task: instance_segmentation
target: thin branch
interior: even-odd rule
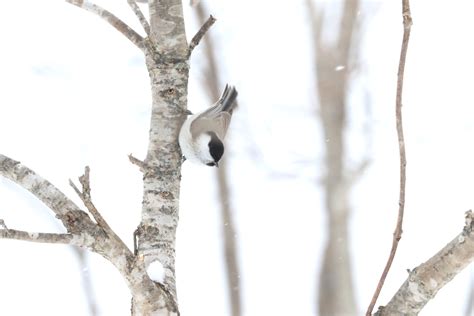
[[[69,180],[69,184],[75,191],[94,218],[99,226],[104,229],[104,231],[108,232],[112,230],[108,224],[98,211],[95,206],[91,200],[90,190],[90,180],[89,178],[90,168],[86,165],[84,175],[78,178],[82,186],[82,191],[79,190],[72,180]]]
[[[65,0],[69,3],[93,13],[97,15],[102,18],[131,41],[135,45],[142,50],[144,49],[143,37],[141,36],[129,26],[124,22],[116,16],[107,10],[89,1],[85,0]]]
[[[408,278],[385,307],[380,307],[378,311],[375,315],[380,316],[399,315],[416,316],[428,302],[433,299],[439,290],[449,282],[460,272],[474,260],[474,215],[471,210],[466,213],[466,222],[462,232],[457,236],[434,256],[424,263],[412,270]]]
[[[19,240],[34,242],[43,243],[66,244],[71,244],[72,241],[75,235],[72,234],[46,233],[42,233],[22,231],[13,229],[0,229],[0,238],[5,238]]]
[[[92,201],[91,197],[90,176],[90,167],[86,165],[84,175],[80,176],[79,180],[82,186],[82,191],[80,191],[74,183],[70,179],[69,182],[70,185],[79,196],[86,207],[92,215],[99,226],[106,232],[108,236],[116,240],[126,249],[128,248],[116,233],[112,229],[105,220],[97,209]]]
[[[128,3],[137,17],[146,33],[149,38],[151,33],[150,29],[150,26],[143,13],[137,4],[137,1],[135,0],[127,0]]]
[[[405,63],[409,40],[412,21],[410,9],[409,0],[402,0],[402,12],[404,29],[399,63],[396,100],[396,124],[399,148],[400,156],[400,180],[399,207],[398,216],[395,230],[393,235],[392,246],[389,257],[378,284],[366,313],[367,316],[371,316],[372,312],[389,271],[395,256],[399,241],[401,238],[403,230],[402,229],[405,201],[406,166],[406,158],[404,137],[402,119],[402,99],[403,83]]]
[[[199,30],[192,39],[189,45],[188,56],[190,56],[193,50],[200,42],[203,37],[213,24],[215,23],[216,19],[211,15],[210,15],[206,22],[203,24]]]

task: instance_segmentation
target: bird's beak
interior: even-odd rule
[[[215,162],[215,165],[218,169],[219,167],[218,162]]]

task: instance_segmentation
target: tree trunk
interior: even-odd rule
[[[164,269],[165,275],[163,287],[170,301],[170,315],[178,312],[177,303],[175,268],[175,248],[176,232],[179,214],[179,201],[181,170],[181,153],[177,139],[187,105],[187,90],[189,70],[188,57],[188,47],[184,25],[182,5],[180,0],[156,1],[149,1],[151,34],[149,48],[146,52],[146,64],[149,72],[152,94],[152,104],[148,151],[144,163],[146,167],[143,177],[144,188],[143,199],[142,219],[138,230],[138,256],[143,258],[146,266],[150,263],[156,261],[160,262]]]
[[[320,272],[318,306],[320,315],[329,316],[345,316],[358,314],[354,296],[351,272],[351,260],[349,250],[349,244],[348,223],[350,212],[348,201],[349,197],[349,180],[345,163],[344,136],[346,113],[346,97],[349,75],[349,56],[358,8],[358,0],[346,0],[343,9],[337,43],[332,46],[324,43],[321,36],[323,27],[322,14],[317,14],[313,5],[312,0],[308,0],[316,58],[315,58],[317,81],[317,89],[319,100],[319,113],[323,128],[323,141],[325,145],[325,166],[326,172],[323,183],[325,194],[325,206],[327,217],[327,227],[328,231],[322,268]]]

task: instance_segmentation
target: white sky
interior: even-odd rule
[[[241,275],[245,315],[315,315],[316,286],[325,228],[319,180],[322,174],[322,149],[319,123],[315,120],[313,70],[308,18],[304,1],[208,1],[217,22],[210,32],[216,41],[224,79],[238,87],[240,108],[234,116],[227,151],[240,250]],[[9,1],[0,6],[0,34],[3,45],[0,54],[0,152],[28,165],[80,203],[67,183],[81,174],[85,165],[91,165],[94,200],[104,216],[129,246],[141,212],[141,176],[126,158],[129,153],[142,158],[146,151],[150,97],[148,78],[140,51],[102,20],[62,1]],[[464,212],[474,205],[471,183],[474,173],[474,110],[471,84],[474,71],[472,36],[474,5],[467,1],[412,1],[413,26],[406,69],[404,113],[408,161],[406,215],[402,242],[378,304],[385,304],[407,276],[406,269],[421,264],[453,238],[462,229]],[[347,142],[352,166],[364,156],[365,138],[359,133],[366,119],[364,102],[370,102],[373,162],[352,193],[351,239],[357,299],[361,312],[365,311],[389,251],[398,203],[398,152],[394,122],[395,84],[402,30],[400,1],[366,1],[361,12],[366,24],[359,81],[354,85],[350,108],[351,116]],[[228,315],[221,255],[220,217],[216,203],[215,169],[184,164],[177,258],[178,291],[182,315]],[[87,315],[77,260],[67,247],[0,240],[0,315]],[[60,224],[51,220],[51,213],[28,193],[0,178],[0,216],[10,228],[37,231],[61,231]],[[114,268],[98,255],[90,255],[90,272],[102,315],[129,315],[129,291]],[[444,288],[421,315],[462,315],[470,271],[466,271]],[[209,104],[201,88],[203,55],[201,47],[197,47],[191,62],[189,108],[196,112]],[[139,28],[125,1],[96,1]],[[188,38],[197,30],[190,8],[186,7]]]

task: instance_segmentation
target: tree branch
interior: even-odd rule
[[[147,277],[144,263],[142,259],[137,259],[123,243],[120,239],[92,221],[88,214],[82,211],[59,190],[46,180],[42,178],[33,171],[18,162],[0,154],[0,175],[18,184],[30,192],[50,208],[63,223],[69,234],[33,233],[8,229],[3,220],[0,220],[0,238],[6,238],[37,242],[58,243],[69,244],[88,249],[99,254],[111,262],[121,273],[132,293],[134,300],[137,304],[136,310],[141,315],[150,315],[151,311],[168,310],[168,303],[163,291]],[[90,186],[88,187],[88,177],[87,172],[81,179],[84,186],[82,195],[90,197]]]
[[[374,315],[380,316],[397,315],[417,315],[426,304],[430,300],[434,298],[438,291],[474,260],[474,215],[471,210],[466,213],[466,222],[463,231],[435,255],[426,262],[420,265],[411,271],[408,278],[390,301],[385,307],[380,307],[378,312]]]
[[[400,181],[399,204],[398,216],[395,230],[393,236],[392,245],[389,257],[378,284],[366,313],[367,316],[371,316],[372,312],[389,271],[397,250],[398,244],[403,232],[402,228],[404,212],[405,200],[406,168],[406,157],[402,118],[402,97],[404,73],[405,63],[409,40],[412,21],[410,9],[409,0],[402,0],[402,12],[404,29],[400,56],[398,74],[396,100],[396,124],[400,157]]]
[[[0,231],[0,238],[5,238],[19,240],[34,242],[43,243],[66,244],[71,244],[74,238],[73,234],[46,233],[42,233],[22,231],[13,229],[2,228]]]
[[[149,38],[150,36],[150,26],[143,13],[137,4],[137,1],[135,0],[127,0],[128,3],[137,17],[142,26],[146,33]]]
[[[192,39],[189,45],[188,56],[190,56],[193,50],[200,42],[203,37],[213,24],[215,23],[216,19],[211,15],[210,15],[206,22],[203,24],[199,30]]]
[[[0,154],[0,175],[14,182],[33,194],[56,214],[56,217],[61,220],[69,233],[80,233],[93,223],[87,214],[84,212],[58,189],[48,181],[44,179],[33,171],[19,162]]]
[[[93,13],[97,15],[102,18],[131,41],[135,45],[142,50],[144,49],[143,37],[136,32],[129,26],[124,22],[116,16],[107,10],[89,1],[85,0],[65,0],[69,3]]]
[[[105,220],[97,209],[92,201],[91,197],[90,176],[90,167],[86,165],[84,175],[80,176],[79,180],[82,186],[82,193],[70,179],[69,183],[81,199],[84,204],[89,211],[92,215],[99,226],[106,232],[108,236],[120,243],[123,247],[128,249],[127,247],[117,234],[115,233]]]
[[[144,161],[140,160],[132,155],[133,154],[129,154],[128,158],[131,163],[139,167],[140,171],[144,173],[145,172],[146,172],[147,167]]]

